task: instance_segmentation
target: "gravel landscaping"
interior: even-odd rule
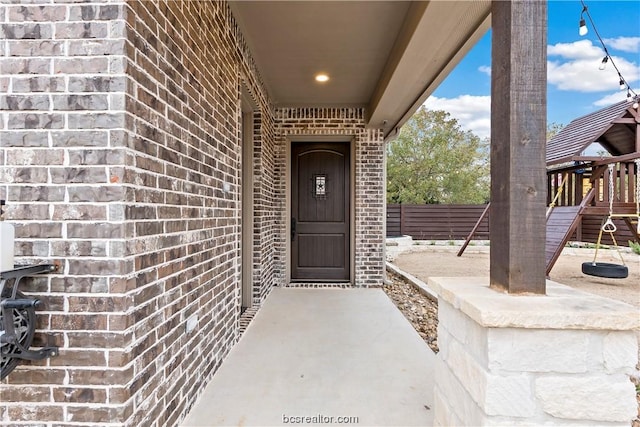
[[[383,289],[413,326],[418,333],[434,352],[438,353],[437,338],[437,302],[428,298],[421,293],[412,285],[403,280],[401,277],[388,273],[389,283],[384,285]]]

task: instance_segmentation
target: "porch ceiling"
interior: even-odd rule
[[[489,27],[490,1],[439,1],[421,2],[399,1],[231,1],[231,7],[251,51],[272,99],[276,107],[334,106],[354,106],[367,108],[370,127],[384,127],[388,136],[409,118],[485,32]],[[314,77],[319,71],[330,75],[330,80],[323,84],[315,82]]]

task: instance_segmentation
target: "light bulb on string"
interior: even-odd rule
[[[588,32],[588,28],[587,28],[585,20],[582,18],[579,23],[579,35],[581,36],[585,36]]]
[[[609,53],[603,39],[600,35],[596,26],[585,4],[584,0],[580,0],[582,7],[579,24],[580,25],[579,32],[580,35],[586,35],[588,30],[586,26],[585,13],[591,24],[594,32],[598,39],[604,51],[605,55],[602,59],[599,65],[599,70],[605,70],[608,63],[611,62],[611,65],[617,73],[619,78],[619,87],[621,91],[627,90],[626,97],[627,103],[633,103],[633,108],[637,110],[639,108],[640,100],[640,96],[633,91],[632,91],[630,86],[622,75],[615,62],[613,57]]]
[[[599,67],[599,70],[604,70],[606,67],[607,63],[609,59],[609,57],[607,56],[603,57],[603,58]]]
[[[582,10],[580,17],[579,26],[579,34],[580,36],[584,36],[588,33],[588,29],[586,25],[586,22],[583,16],[584,12],[588,11],[587,10],[587,6],[585,5]]]

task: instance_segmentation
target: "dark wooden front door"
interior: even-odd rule
[[[292,146],[292,196],[291,225],[292,281],[348,281],[350,277],[350,233],[349,229],[350,207],[350,148],[348,143],[322,143],[294,142]]]

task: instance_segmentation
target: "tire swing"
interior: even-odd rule
[[[628,277],[628,268],[625,263],[614,235],[617,229],[616,225],[613,222],[613,183],[614,165],[609,163],[609,216],[604,220],[599,232],[593,262],[582,262],[582,273],[588,275],[606,278],[615,278],[622,279]],[[596,262],[598,253],[601,243],[601,239],[604,232],[608,232],[623,264]],[[638,187],[636,181],[636,189]]]

